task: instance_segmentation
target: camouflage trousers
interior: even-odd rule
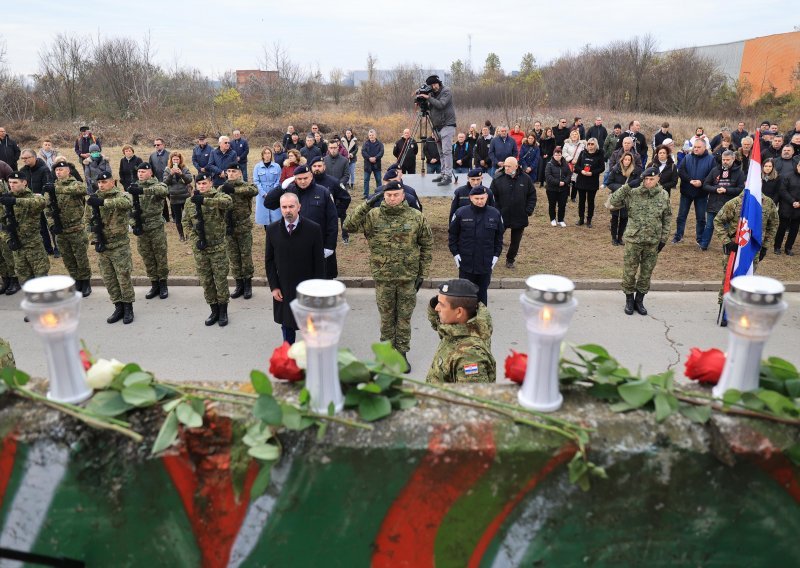
[[[637,291],[645,294],[649,291],[652,273],[657,261],[658,255],[658,243],[648,244],[633,243],[625,241],[623,273],[622,282],[622,289],[625,294],[632,294]],[[637,269],[639,274],[637,279]]]
[[[14,264],[16,276],[21,283],[35,277],[47,276],[50,268],[50,263],[42,241],[37,235],[33,243],[25,245],[19,250],[13,252]]]
[[[219,304],[228,304],[230,297],[227,278],[229,270],[229,262],[226,247],[222,244],[201,251],[194,248],[193,251],[197,274],[203,289],[205,301],[210,305]]]
[[[15,361],[13,353],[9,342],[2,338],[0,338],[0,369],[11,368],[15,368]]]
[[[165,229],[162,224],[159,228],[144,231],[143,235],[137,236],[137,250],[143,261],[145,266],[147,276],[151,281],[166,280],[169,273],[167,254],[168,249]]]
[[[89,241],[88,236],[85,230],[81,230],[68,233],[63,233],[56,235],[56,242],[61,254],[68,272],[71,277],[76,280],[86,280],[91,278],[91,268],[89,262],[87,250]]]
[[[0,276],[5,277],[11,277],[15,276],[15,268],[13,255],[11,250],[9,249],[8,244],[3,238],[0,238]]]
[[[718,294],[718,304],[722,305],[724,293],[724,286],[726,275],[727,268],[729,260],[729,254],[724,254],[722,262],[723,273],[722,282]],[[753,261],[753,272],[755,275],[759,261],[757,254]]]
[[[413,281],[397,280],[399,281],[376,281],[376,301],[380,317],[381,341],[389,341],[399,352],[406,353],[410,350],[411,317],[416,304],[416,292]]]
[[[100,269],[103,281],[112,303],[133,303],[136,299],[131,277],[132,265],[130,243],[126,234],[124,241],[119,244],[114,243],[112,248],[108,248],[103,252],[98,254]]]
[[[236,279],[243,279],[252,278],[254,273],[254,268],[252,254],[252,245],[253,241],[252,230],[252,226],[249,222],[235,228],[232,235],[226,235],[227,251],[230,263],[230,268],[231,276]]]

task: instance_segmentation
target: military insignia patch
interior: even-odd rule
[[[472,363],[474,364],[468,364],[463,366],[465,375],[473,375],[478,374],[478,364],[476,363]]]

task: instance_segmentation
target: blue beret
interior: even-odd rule
[[[197,182],[211,179],[211,175],[207,173],[200,173],[195,176],[195,182]]]
[[[383,177],[383,180],[386,181],[393,180],[398,177],[399,170],[391,168],[386,171],[386,172]]]
[[[400,190],[404,189],[401,183],[397,181],[390,181],[390,182],[383,186],[383,188],[384,192],[389,191],[393,191]]]
[[[147,162],[142,162],[137,168],[137,170],[151,170],[151,167],[149,163]]]
[[[470,196],[475,195],[483,195],[487,194],[487,192],[486,188],[482,185],[479,186],[471,188],[469,194]]]
[[[323,161],[322,157],[318,156],[315,156],[315,157],[311,159],[308,165],[310,166],[318,162],[323,162]]]
[[[303,164],[298,166],[294,169],[293,175],[295,175],[295,176],[300,174],[309,173],[310,169],[309,169],[308,165]]]
[[[469,178],[476,177],[482,177],[483,173],[483,172],[482,168],[473,168],[469,170],[468,174],[467,174]]]
[[[466,279],[450,279],[439,287],[439,291],[442,295],[454,297],[478,298],[478,286]]]

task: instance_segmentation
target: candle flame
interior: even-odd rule
[[[542,309],[541,314],[541,318],[543,322],[547,323],[551,321],[552,317],[552,312],[550,308],[546,306]]]
[[[307,325],[307,330],[310,334],[315,335],[316,335],[316,328],[310,315],[307,318],[306,327]]]
[[[59,323],[59,317],[52,312],[48,312],[41,315],[39,319],[41,325],[48,328],[52,328],[56,327]]]
[[[744,315],[740,317],[739,323],[742,328],[747,329],[750,327],[750,323],[748,318]]]

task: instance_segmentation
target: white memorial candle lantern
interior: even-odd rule
[[[554,412],[562,406],[563,398],[560,392],[558,374],[561,342],[565,336],[577,306],[577,300],[572,296],[575,288],[573,281],[563,277],[552,275],[534,275],[525,280],[527,289],[520,297],[525,319],[528,339],[528,356],[526,372],[523,384],[518,393],[518,401],[525,408],[545,412]]]
[[[340,412],[345,404],[338,376],[338,346],[346,315],[350,308],[345,299],[345,284],[335,280],[312,279],[302,282],[296,287],[297,295],[290,305],[302,336],[306,345],[307,366],[306,371],[306,386],[310,395],[310,406],[313,411],[320,414],[327,414],[331,402],[336,413]]]
[[[80,356],[80,348],[78,334],[81,294],[75,290],[75,282],[71,277],[59,275],[42,277],[29,280],[23,285],[24,299],[20,304],[43,343],[48,364],[49,378],[49,387],[48,398],[58,402],[76,404],[88,399],[92,394],[92,389],[87,385],[85,373]]]
[[[728,389],[736,389],[743,392],[756,390],[759,386],[760,365],[764,346],[779,318],[788,306],[781,296],[785,289],[781,282],[771,278],[752,275],[734,277],[730,282],[731,288],[724,298],[724,306],[728,322],[729,339],[725,363],[720,380],[712,392],[715,397],[721,398]]]

